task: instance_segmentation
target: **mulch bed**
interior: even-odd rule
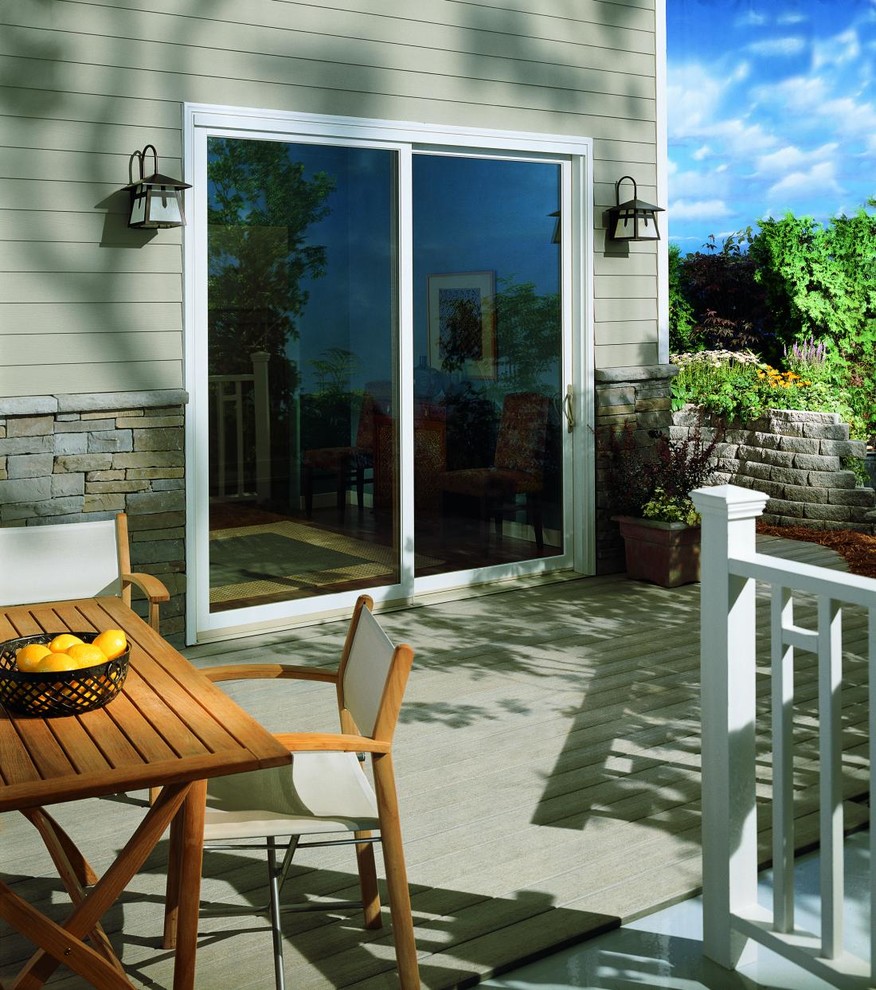
[[[835,551],[844,557],[848,563],[851,573],[876,579],[876,536],[849,530],[816,530],[803,527],[777,527],[758,524],[757,531],[765,534],[784,538],[818,543]]]

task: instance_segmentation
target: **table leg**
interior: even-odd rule
[[[130,990],[131,985],[127,977],[93,949],[76,938],[71,938],[70,932],[45,916],[26,902],[0,881],[0,916],[34,943],[43,946],[45,950],[63,961],[65,965],[88,981],[90,985],[100,990]],[[33,973],[25,968],[11,985],[9,990],[16,990],[24,986],[41,986],[43,981],[33,982]]]
[[[30,821],[39,832],[73,904],[79,905],[87,897],[84,886],[97,884],[98,878],[78,848],[51,815],[41,808],[23,809],[21,813]],[[93,947],[121,972],[124,971],[102,926],[98,923],[89,935]]]
[[[200,900],[206,794],[207,781],[196,781],[191,784],[184,803],[171,825],[166,903],[164,948],[175,947],[174,990],[192,990],[194,984]]]
[[[41,947],[26,964],[13,985],[13,990],[36,990],[41,987],[61,962],[67,962],[68,950],[72,942],[77,953],[80,945],[90,953],[94,951],[82,944],[81,939],[93,930],[102,916],[116,900],[149,855],[185,801],[191,784],[176,784],[165,787],[117,858],[98,882],[74,909],[63,925],[66,941],[61,952],[56,955],[56,943],[39,937],[39,929],[22,932]],[[102,957],[94,953],[104,966],[113,969]],[[0,913],[15,926],[13,919],[4,915],[0,904]],[[54,923],[44,920],[50,931]],[[112,970],[118,978],[118,971]]]

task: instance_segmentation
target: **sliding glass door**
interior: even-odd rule
[[[192,498],[194,521],[195,633],[339,609],[364,589],[385,600],[413,599],[416,594],[572,564],[566,524],[571,497],[566,407],[570,373],[569,249],[562,240],[571,187],[569,157],[419,147],[415,144],[194,127],[198,168],[192,291],[194,430]]]
[[[221,611],[398,582],[395,499],[380,499],[381,527],[371,526],[378,448],[382,462],[395,463],[397,404],[393,361],[398,327],[397,277],[396,153],[377,149],[214,137],[208,139],[207,268],[207,351],[209,390],[209,574],[211,611]]]
[[[418,154],[413,159],[413,258],[415,367],[413,374],[413,408],[415,505],[414,542],[423,551],[416,561],[416,576],[473,571],[562,553],[563,463],[560,423],[563,371],[560,236],[561,166],[551,163],[453,155]]]

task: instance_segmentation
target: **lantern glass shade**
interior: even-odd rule
[[[135,228],[166,228],[183,226],[185,222],[183,199],[183,190],[190,188],[189,184],[157,172],[145,178],[143,174],[143,163],[150,148],[157,166],[157,157],[153,146],[149,145],[141,152],[135,152],[131,159],[137,159],[139,163],[140,177],[127,186],[131,194],[131,210],[128,226]]]
[[[608,231],[612,240],[630,241],[660,240],[656,214],[664,209],[638,199],[636,195],[636,186],[631,177],[626,176],[616,182],[616,199],[619,199],[619,189],[622,182],[627,180],[633,183],[634,198],[610,209]]]

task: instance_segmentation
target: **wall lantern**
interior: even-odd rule
[[[139,164],[139,178],[125,187],[131,191],[131,212],[128,226],[134,228],[165,228],[185,226],[185,219],[183,205],[183,191],[191,185],[159,173],[156,148],[150,144],[145,147],[142,152],[136,150],[132,155],[129,164],[129,170],[135,159]],[[154,173],[144,178],[144,163],[150,150],[153,158]]]
[[[664,212],[663,208],[638,200],[636,182],[629,176],[624,176],[616,182],[616,206],[608,210],[609,219],[608,234],[611,239],[619,241],[643,241],[660,239],[656,216],[656,212]],[[628,180],[633,184],[633,199],[620,204],[620,184]]]

